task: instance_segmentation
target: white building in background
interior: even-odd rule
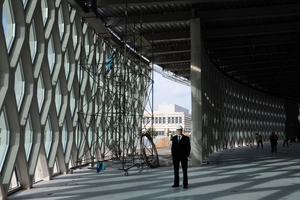
[[[178,125],[182,125],[185,133],[191,133],[191,114],[190,114],[188,109],[179,106],[175,104],[165,104],[163,105],[159,105],[158,107],[158,111],[154,111],[153,114],[153,127],[159,135],[163,135],[167,136],[169,131],[170,132],[175,133],[176,131],[176,126]],[[144,113],[143,119],[147,129],[151,127],[151,113]]]

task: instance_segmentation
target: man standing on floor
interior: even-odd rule
[[[257,148],[259,148],[259,144],[261,144],[261,148],[263,148],[262,136],[260,134],[256,133],[254,134],[256,134]]]
[[[270,134],[271,149],[272,147],[271,151],[273,154],[274,150],[276,154],[277,152],[277,142],[278,138],[276,134],[274,133],[276,132],[272,132],[271,136]]]
[[[179,187],[179,167],[180,163],[181,163],[183,174],[183,187],[186,188],[188,187],[188,179],[187,172],[188,162],[188,158],[190,154],[191,147],[190,145],[190,141],[189,137],[182,134],[183,130],[182,126],[178,125],[176,129],[176,136],[172,137],[172,144],[171,151],[173,163],[174,171],[174,183],[171,187]]]
[[[283,139],[284,143],[283,141],[283,147],[284,147],[286,143],[288,148],[289,146],[287,133],[285,131],[283,135]]]

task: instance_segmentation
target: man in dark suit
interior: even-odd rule
[[[276,132],[272,132],[271,136],[270,134],[271,149],[272,147],[271,152],[272,154],[275,150],[275,153],[277,153],[277,144],[278,138],[276,134],[274,133]]]
[[[190,143],[190,139],[189,137],[182,134],[183,130],[182,126],[178,125],[176,129],[177,135],[173,137],[172,138],[172,143],[171,152],[173,161],[174,173],[174,183],[171,187],[179,187],[179,167],[180,163],[181,163],[183,174],[183,187],[187,189],[188,183],[187,169],[188,165],[188,156],[189,158],[191,148]]]

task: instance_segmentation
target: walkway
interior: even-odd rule
[[[133,168],[129,170],[129,176],[124,176],[124,172],[114,167],[107,167],[105,171],[96,174],[96,169],[87,169],[75,170],[73,174],[62,175],[55,177],[50,181],[45,181],[35,184],[33,188],[29,190],[19,192],[9,196],[9,200],[44,200],[56,200],[60,199],[69,200],[79,200],[83,199],[88,200],[123,200],[128,199],[135,200],[150,200],[158,199],[167,200],[171,199],[192,200],[234,200],[238,199],[245,200],[277,200],[281,199],[292,200],[300,200],[300,143],[294,143],[288,148],[284,148],[279,144],[277,153],[271,153],[269,144],[265,144],[263,149],[244,147],[233,149],[224,150],[213,154],[206,160],[210,164],[205,164],[201,167],[192,167],[188,169],[189,179],[189,188],[185,189],[181,187],[177,188],[171,188],[173,181],[173,174],[172,167],[160,167],[153,169],[147,167],[141,168]],[[159,149],[159,152],[163,151],[168,153],[168,150]]]

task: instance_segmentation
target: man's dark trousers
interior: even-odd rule
[[[174,185],[179,185],[179,167],[180,163],[181,163],[183,174],[183,185],[187,186],[188,184],[187,167],[188,160],[186,156],[185,158],[173,158],[174,172]]]

